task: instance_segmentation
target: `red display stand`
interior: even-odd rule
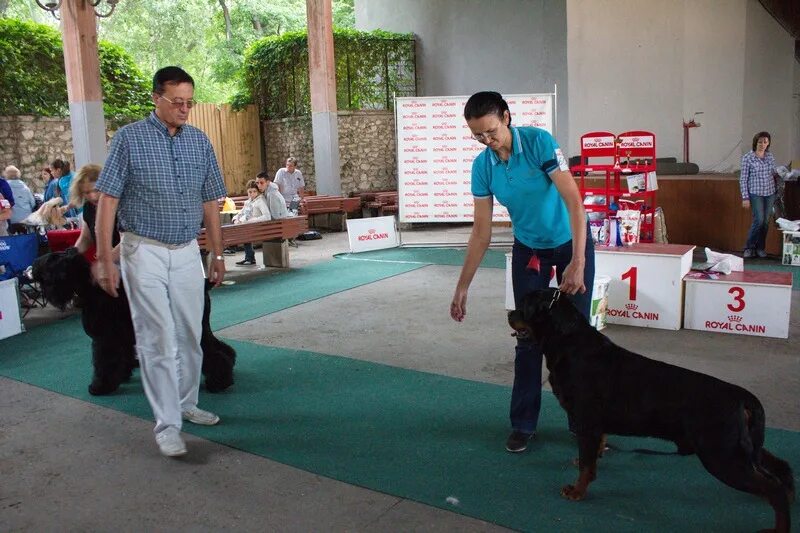
[[[579,179],[579,189],[584,199],[588,195],[603,197],[603,203],[590,203],[584,206],[587,212],[600,212],[604,218],[613,217],[618,209],[622,208],[620,201],[634,202],[643,214],[640,227],[640,242],[652,243],[654,239],[654,217],[656,206],[656,191],[651,176],[655,176],[656,164],[655,136],[652,132],[642,131],[629,131],[616,136],[608,132],[590,132],[581,137],[581,163],[570,168],[571,172]],[[599,177],[604,176],[604,186],[592,187],[586,185],[586,177]],[[629,187],[628,176],[643,175],[642,186],[635,189]],[[608,147],[609,137],[614,139],[613,148]],[[599,158],[604,158],[602,162],[594,162]]]

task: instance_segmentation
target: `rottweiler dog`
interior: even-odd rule
[[[71,302],[81,309],[82,321],[85,332],[92,340],[92,350],[93,378],[88,388],[91,395],[107,395],[117,390],[120,384],[128,380],[136,366],[135,337],[127,298],[124,290],[119,291],[119,297],[115,298],[109,295],[92,281],[89,261],[73,247],[61,252],[49,253],[36,259],[33,265],[33,279],[38,282],[47,301],[62,310]],[[205,377],[205,389],[210,392],[221,392],[233,385],[236,353],[233,348],[215,337],[210,326],[211,303],[209,294],[212,284],[206,280],[201,345],[203,353],[202,372]]]
[[[583,500],[590,483],[596,478],[598,458],[603,452],[606,434],[654,437],[674,442],[682,455],[696,454],[708,472],[724,483],[736,489],[766,498],[775,511],[775,532],[790,531],[790,502],[794,497],[794,478],[788,463],[774,456],[763,447],[765,435],[765,412],[759,400],[745,389],[704,374],[647,358],[618,346],[591,326],[570,301],[557,290],[551,288],[532,292],[524,298],[521,309],[509,313],[508,322],[518,335],[531,335],[541,345],[549,372],[549,382],[557,399],[574,421],[579,451],[578,463],[579,475],[574,485],[565,485],[560,494],[570,500]]]

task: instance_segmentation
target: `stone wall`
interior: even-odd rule
[[[373,190],[397,190],[397,178],[394,114],[390,111],[339,111],[338,117],[341,186],[344,196],[354,192]],[[36,192],[42,192],[41,169],[57,157],[69,161],[74,165],[70,118],[20,116],[0,117],[0,166],[14,165],[20,168],[23,179]],[[304,173],[308,189],[316,189],[314,165],[311,117],[297,117],[262,122],[267,169],[272,175],[283,166],[287,157],[293,156],[299,160],[298,168]],[[107,131],[107,140],[113,136],[114,131]]]
[[[14,165],[20,169],[23,180],[35,192],[43,192],[44,184],[41,178],[41,169],[54,159],[61,158],[74,164],[71,128],[69,118],[38,117],[30,116],[0,116],[0,166],[3,170],[7,165]]]
[[[354,192],[373,190],[397,190],[397,178],[394,113],[390,111],[358,110],[360,111],[338,111],[338,124],[341,186],[344,196]],[[302,171],[309,189],[316,189],[313,154],[311,117],[297,117],[265,121],[263,125],[267,170],[272,175],[283,166],[287,157],[292,156],[298,159],[298,168]]]

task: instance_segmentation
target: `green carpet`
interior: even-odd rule
[[[211,325],[214,330],[222,329],[233,325],[346,290],[417,269],[425,264],[378,262],[348,262],[331,260],[298,269],[291,269],[259,277],[246,282],[220,286],[213,291]]]
[[[340,259],[363,262],[391,262],[415,264],[429,264],[459,266],[463,265],[466,252],[466,248],[441,248],[411,247],[409,248],[397,248],[356,253],[342,253],[335,256]],[[505,268],[505,250],[488,249],[480,266],[491,268]]]
[[[613,438],[610,443],[626,451],[612,451],[603,460],[588,499],[580,503],[567,502],[557,494],[561,485],[573,481],[576,474],[569,461],[576,453],[574,441],[565,430],[565,417],[551,394],[545,394],[539,435],[529,454],[509,455],[501,447],[507,434],[506,414],[510,390],[504,387],[332,356],[231,341],[238,353],[236,385],[228,394],[202,394],[202,406],[220,413],[224,423],[212,428],[186,425],[186,432],[328,477],[490,521],[513,529],[539,531],[751,531],[773,525],[771,508],[757,498],[728,489],[705,472],[695,457],[646,455],[630,451],[637,448],[671,451],[671,445],[650,439]],[[91,373],[89,342],[75,316],[0,342],[0,375],[149,420],[152,416],[137,377],[111,397],[90,397],[85,389]],[[778,455],[793,461],[800,446],[800,434],[769,429],[766,446]],[[52,350],[51,338],[59,338],[59,350]]]

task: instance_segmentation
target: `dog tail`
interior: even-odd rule
[[[760,463],[761,467],[774,477],[778,479],[786,491],[790,500],[794,500],[795,496],[795,485],[793,473],[789,464],[785,461],[777,457],[767,450],[762,448],[760,455]]]

